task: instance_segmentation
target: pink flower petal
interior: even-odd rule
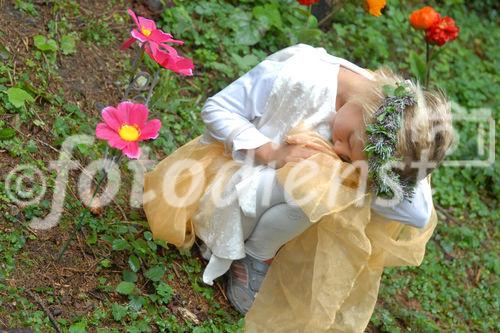
[[[168,42],[180,44],[182,45],[184,42],[182,41],[173,39],[172,35],[164,32],[159,29],[157,29],[152,31],[151,36],[150,34],[149,39],[157,43],[166,43]]]
[[[108,145],[112,147],[112,148],[116,148],[121,150],[126,147],[128,143],[122,139],[121,138],[117,132],[110,128],[107,124],[103,123],[99,123],[96,128],[96,138],[108,141]]]
[[[103,119],[106,124],[111,128],[117,132],[123,123],[123,117],[121,116],[121,112],[117,109],[113,107],[108,106],[103,109],[101,113]]]
[[[180,58],[175,62],[175,66],[174,71],[184,75],[190,76],[193,75],[193,71],[194,65],[191,59],[185,58]]]
[[[121,121],[122,119],[121,124],[131,124],[130,119],[130,115],[131,111],[134,107],[134,103],[128,101],[124,101],[124,102],[119,103],[117,107],[118,112],[118,116],[119,114]]]
[[[143,104],[134,104],[129,110],[129,120],[130,124],[134,124],[138,126],[141,130],[143,128],[146,123],[148,117],[149,111],[147,107]]]
[[[161,66],[174,72],[179,73],[185,75],[192,75],[193,71],[194,65],[191,59],[185,58],[178,55],[176,51],[172,47],[163,45],[161,46],[169,50],[172,49],[172,52],[165,52],[161,50],[158,46],[153,43],[150,46],[150,48],[146,48],[146,53]]]
[[[121,45],[120,50],[124,50],[129,48],[136,40],[137,39],[133,37],[128,39]]]
[[[123,148],[122,151],[126,156],[132,159],[138,159],[140,156],[140,149],[138,143],[139,142],[128,142],[126,146],[126,147]]]
[[[142,140],[155,139],[158,137],[160,128],[161,128],[161,123],[159,119],[153,119],[149,121],[141,128],[141,134],[139,140],[142,141]]]
[[[138,19],[139,23],[139,27],[142,31],[142,29],[146,29],[152,32],[157,29],[156,26],[155,22],[152,20],[139,16]]]
[[[140,28],[140,25],[136,15],[133,11],[129,8],[127,11],[130,16],[131,16],[138,28]]]
[[[156,52],[162,52],[167,53],[171,56],[178,56],[178,53],[176,49],[171,46],[167,44],[160,44],[154,49],[152,49]]]
[[[139,31],[137,29],[133,29],[131,32],[132,37],[141,42],[145,42],[149,39]]]
[[[98,139],[107,140],[109,140],[113,138],[119,137],[119,134],[105,123],[99,123],[98,125],[97,123],[95,134]]]
[[[117,137],[109,139],[108,142],[108,143],[111,147],[116,148],[122,150],[126,147],[129,142],[125,141],[118,136]]]

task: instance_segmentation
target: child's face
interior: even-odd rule
[[[332,118],[330,122],[330,127],[332,135],[332,141],[334,145],[334,150],[339,157],[346,162],[352,162],[358,160],[365,160],[366,158],[363,150],[364,148],[364,124],[362,107],[358,104],[354,102],[348,102],[343,105]]]

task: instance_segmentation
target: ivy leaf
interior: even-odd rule
[[[116,288],[116,292],[123,295],[128,295],[132,294],[135,289],[135,284],[130,282],[125,281],[121,281]]]
[[[64,35],[61,37],[60,44],[62,52],[64,55],[68,55],[76,53],[76,45],[75,38],[71,35]]]
[[[7,90],[6,93],[8,97],[8,101],[16,108],[20,108],[25,105],[25,102],[33,102],[34,100],[32,96],[27,92],[24,90],[20,88],[12,87]]]

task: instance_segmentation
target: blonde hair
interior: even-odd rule
[[[411,162],[422,162],[426,160],[432,163],[427,166],[426,176],[442,162],[447,151],[453,142],[453,134],[451,112],[451,104],[443,92],[439,90],[433,91],[425,90],[418,84],[404,79],[387,68],[382,68],[373,72],[376,84],[374,88],[377,102],[373,100],[366,100],[363,104],[365,124],[374,123],[374,115],[384,96],[382,89],[384,85],[395,86],[399,83],[405,83],[413,92],[417,102],[416,106],[408,107],[404,110],[402,123],[397,136],[397,157],[401,158],[405,166],[403,170],[395,170],[405,179],[416,181],[423,176],[418,177],[418,169],[411,166]]]

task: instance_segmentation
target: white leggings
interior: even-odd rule
[[[265,260],[273,258],[276,254],[280,247],[300,234],[312,225],[308,218],[299,207],[286,197],[282,186],[277,182],[275,169],[268,168],[264,172],[260,179],[257,192],[257,217],[248,221],[251,225],[248,226],[249,234],[245,242],[245,251],[253,257],[260,260]]]

